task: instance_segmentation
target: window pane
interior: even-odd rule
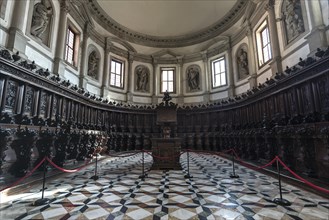
[[[168,79],[168,72],[167,71],[163,71],[162,76],[162,81],[167,81]]]
[[[168,92],[173,92],[174,91],[173,88],[173,82],[169,82],[168,85]]]
[[[222,75],[221,73],[221,85],[225,85],[226,83],[226,77],[224,72]]]
[[[116,86],[120,87],[121,86],[121,82],[120,77],[118,74],[116,77],[115,87]]]
[[[168,80],[171,81],[173,80],[173,71],[168,71]]]
[[[115,73],[122,75],[121,74],[121,64],[120,63],[116,63],[115,68]]]
[[[215,73],[218,73],[220,68],[219,66],[219,62],[215,62],[214,65],[214,69]]]
[[[111,74],[111,78],[110,76],[111,80],[110,84],[112,85],[115,85],[115,74]]]
[[[220,63],[220,72],[224,72],[225,70],[225,64],[224,60],[221,60]]]
[[[215,77],[215,86],[219,86],[220,84],[220,76],[218,73]]]
[[[166,92],[164,91],[168,90],[167,83],[165,82],[163,82],[162,87],[162,92]]]
[[[115,62],[111,61],[111,70],[110,70],[113,74],[115,71]]]

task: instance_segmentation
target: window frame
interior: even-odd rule
[[[65,51],[64,49],[64,61],[71,66],[75,68],[79,67],[78,66],[78,60],[79,46],[80,34],[77,30],[72,24],[68,24],[66,30]],[[73,33],[73,38],[74,36],[73,43],[73,48],[70,47],[70,45],[68,45],[69,38],[69,34],[70,32]],[[68,48],[72,49],[72,63],[67,59],[68,57]]]
[[[212,87],[213,89],[218,88],[225,86],[227,86],[227,64],[225,55],[224,55],[211,61],[211,73]],[[215,71],[215,63],[218,62],[222,62],[220,61],[224,61],[224,71],[220,71],[222,72],[216,74]],[[220,75],[220,82],[221,80],[221,75],[224,74],[225,78],[225,83],[219,85],[215,85],[215,80],[217,75]]]
[[[259,69],[268,64],[273,58],[273,56],[272,51],[273,53],[271,38],[270,27],[269,29],[268,18],[264,19],[258,27],[255,32],[256,37],[255,35],[257,54],[257,61],[258,67]],[[268,36],[268,43],[264,46],[263,38],[262,34],[267,28]],[[270,52],[267,54],[269,58],[269,59],[265,61],[265,56],[264,49],[265,47],[269,47]]]
[[[167,84],[171,82],[172,82],[173,91],[172,89],[172,91],[167,91],[170,93],[176,93],[176,68],[174,67],[160,67],[160,94],[162,94],[168,90],[164,91],[163,88],[163,83],[164,83],[163,79],[163,75],[164,71],[172,70],[173,72],[173,77],[172,81],[166,80],[168,81],[164,81],[168,83]],[[170,85],[167,85],[167,89],[168,87]]]
[[[119,59],[113,58],[111,58],[110,61],[110,65],[109,74],[110,72],[109,81],[109,86],[111,87],[123,89],[124,87],[124,61]],[[113,63],[119,64],[121,65],[120,70],[120,74],[111,71],[112,69]],[[116,78],[119,74],[120,80],[120,84],[122,85],[118,86],[116,84]],[[112,80],[112,75],[116,76],[115,77],[114,82],[114,84],[111,84]]]

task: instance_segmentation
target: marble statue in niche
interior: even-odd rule
[[[51,4],[48,0],[41,0],[41,1],[35,4],[34,7],[31,25],[30,34],[42,40],[43,43],[47,44],[48,39],[50,30],[49,26],[51,19],[53,15],[53,10]]]
[[[303,18],[302,13],[301,3],[300,0],[286,0],[283,2],[282,9],[282,18],[285,28],[287,43],[289,43],[305,31]]]
[[[99,58],[97,56],[95,51],[94,51],[90,53],[88,59],[88,70],[87,75],[95,79],[99,78],[98,77],[98,68]]]
[[[147,67],[140,65],[141,66],[137,66],[135,70],[136,78],[136,89],[137,91],[146,92],[148,91],[149,75],[149,71]]]
[[[240,48],[237,53],[236,59],[237,59],[239,77],[237,78],[242,79],[249,75],[248,57],[248,54],[245,49],[241,48]]]
[[[192,65],[187,68],[187,80],[189,91],[196,91],[200,90],[200,73],[201,71],[199,66],[197,65]]]

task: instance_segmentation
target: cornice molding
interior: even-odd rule
[[[191,34],[172,37],[160,37],[148,35],[136,32],[125,27],[119,24],[108,15],[99,5],[96,0],[89,0],[86,5],[91,13],[92,17],[104,28],[119,38],[130,42],[142,45],[154,47],[165,48],[179,47],[188,46],[200,43],[213,38],[219,35],[228,29],[242,17],[248,4],[248,0],[238,0],[237,2],[229,12],[224,17],[214,24],[200,31]]]

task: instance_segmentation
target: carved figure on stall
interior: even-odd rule
[[[167,90],[164,92],[163,102],[164,101],[166,106],[168,106],[169,102],[172,98]]]
[[[239,74],[239,78],[243,78],[244,76],[249,75],[248,60],[248,55],[246,51],[242,48],[238,51],[237,58],[237,59]]]
[[[143,66],[138,66],[140,67],[137,67],[136,71],[137,79],[137,83],[136,88],[137,86],[137,91],[143,91],[143,92],[147,91],[148,77],[148,72],[147,68]]]
[[[99,58],[97,56],[95,51],[91,52],[88,58],[88,70],[87,75],[93,78],[97,79],[98,72],[98,68]]]
[[[284,7],[282,9],[282,18],[286,27],[287,37],[288,42],[289,42],[299,35],[300,33],[304,32],[304,24],[303,20],[301,7],[300,0],[287,0],[285,3]]]
[[[50,17],[51,17],[53,13],[52,8],[46,0],[41,0],[41,2],[36,3],[34,6],[33,16],[32,18],[31,33],[32,35],[37,37],[41,39],[41,35],[45,32],[49,24]]]
[[[201,89],[200,88],[199,83],[199,70],[196,66],[192,66],[188,68],[187,73],[188,84],[190,91],[197,90]]]

